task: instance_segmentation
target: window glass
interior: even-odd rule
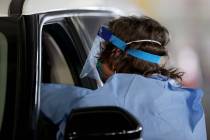
[[[7,73],[7,50],[8,50],[7,46],[7,42],[6,38],[3,33],[0,32],[0,131],[1,129],[1,128],[3,117],[4,110],[6,89]]]

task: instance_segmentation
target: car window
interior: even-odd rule
[[[89,86],[89,78],[84,79],[80,79],[79,76],[89,51],[91,47],[98,30],[101,25],[107,24],[110,20],[114,18],[114,17],[108,14],[100,16],[75,16],[67,18],[61,18],[46,24],[43,26],[42,39],[42,83],[49,83],[72,84],[87,87],[93,87],[95,88],[94,84]]]
[[[7,40],[3,33],[0,32],[0,131],[1,129],[1,125],[2,123],[4,110],[6,91],[7,74],[7,49],[8,51],[7,44]]]
[[[80,38],[78,35],[79,34],[76,30],[72,22],[65,19],[60,19],[57,21],[52,22],[49,24],[47,24],[43,26],[42,38],[42,51],[43,49],[42,55],[43,53],[42,60],[42,83],[51,83],[68,84],[80,86],[95,89],[96,87],[95,81],[88,78],[79,79],[81,78],[79,76],[87,55]]]

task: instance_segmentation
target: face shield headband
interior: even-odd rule
[[[88,56],[80,74],[80,78],[88,77],[96,80],[98,86],[103,86],[103,83],[100,76],[100,71],[97,70],[98,59],[100,56],[102,49],[100,44],[105,41],[110,42],[118,48],[123,51],[127,50],[126,51],[129,55],[138,58],[136,59],[141,59],[146,61],[159,64],[160,62],[160,56],[152,54],[142,51],[134,49],[128,49],[126,50],[127,45],[128,45],[135,42],[148,42],[155,43],[161,46],[161,43],[157,41],[151,40],[137,40],[126,43],[114,35],[109,31],[107,27],[103,26],[102,25],[98,32],[98,34],[95,38]]]
[[[155,43],[161,46],[161,43],[157,41],[153,40],[138,40],[132,41],[127,43],[122,40],[114,35],[109,31],[107,27],[103,26],[101,26],[100,30],[99,28],[98,36],[100,37],[104,40],[111,43],[124,52],[127,46],[128,45],[135,42],[135,43],[138,42],[148,42]],[[139,50],[133,49],[129,49],[125,51],[131,56],[136,57],[134,58],[140,59],[153,63],[160,64],[161,60],[161,56],[156,55]]]

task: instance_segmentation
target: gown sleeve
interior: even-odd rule
[[[74,86],[74,85],[55,84],[42,84],[41,88],[40,103],[41,112],[55,124],[57,124],[61,122],[69,113],[72,109],[73,105],[79,100],[89,93],[92,90]]]

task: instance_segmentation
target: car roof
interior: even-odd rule
[[[18,5],[22,9],[18,10],[22,12],[18,13],[14,13],[16,14],[23,15],[29,15],[41,13],[56,11],[71,10],[101,10],[112,11],[116,12],[120,14],[131,15],[139,15],[143,12],[136,5],[131,2],[131,0],[0,0],[0,17],[6,17],[10,16],[8,11],[15,9],[14,6]],[[13,7],[12,9],[11,3],[13,3]],[[22,5],[21,2],[18,4],[19,1],[22,1]]]

